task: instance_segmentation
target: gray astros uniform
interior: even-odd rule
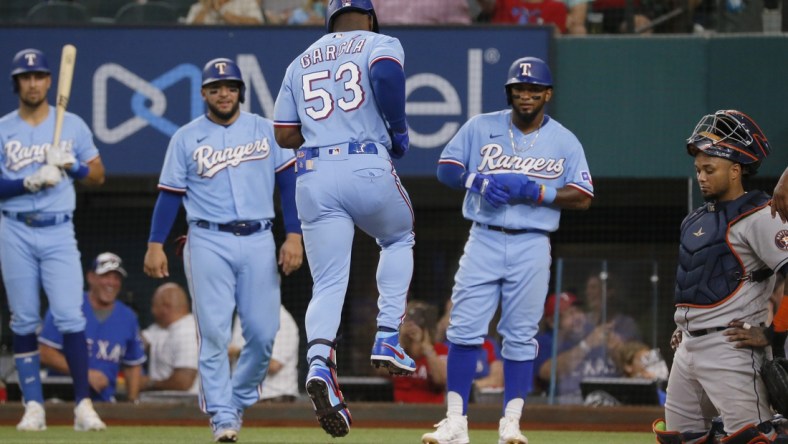
[[[734,348],[734,343],[728,341],[722,330],[732,321],[743,321],[753,325],[760,325],[767,321],[769,313],[768,302],[775,283],[775,275],[753,279],[741,279],[729,296],[711,305],[678,304],[673,318],[683,334],[683,339],[676,352],[668,384],[665,409],[667,430],[702,431],[709,429],[702,411],[703,392],[719,411],[728,433],[732,433],[750,424],[759,424],[772,418],[773,413],[769,406],[766,389],[760,376],[760,369],[764,359],[764,349]],[[755,207],[733,219],[726,238],[729,247],[747,274],[764,270],[778,270],[788,262],[788,230],[779,218],[772,218],[765,194]],[[694,251],[703,248],[717,236],[718,225],[711,223],[718,218],[699,217],[682,225],[682,247]],[[722,209],[713,207],[728,204],[728,203],[707,204],[708,214]],[[733,202],[749,197],[749,192]]]

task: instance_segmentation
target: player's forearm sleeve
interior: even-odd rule
[[[275,177],[279,191],[285,228],[286,233],[302,233],[301,226],[298,216],[295,200],[295,193],[296,179],[294,171],[294,167],[290,167],[276,173]]]
[[[370,77],[375,96],[376,102],[381,110],[390,128],[395,132],[402,133],[407,130],[407,126],[405,110],[405,75],[401,65],[397,61],[386,59],[381,59],[374,63],[370,69]]]
[[[437,174],[438,180],[442,183],[452,188],[459,189],[465,189],[463,181],[463,176],[465,169],[458,165],[453,163],[441,163],[438,165]]]
[[[0,199],[5,199],[25,194],[27,192],[24,186],[24,179],[0,179]]]
[[[163,190],[161,190],[154,208],[153,212],[149,242],[164,243],[173,225],[182,201],[183,195]]]

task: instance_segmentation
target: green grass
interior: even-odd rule
[[[7,444],[58,443],[99,443],[120,444],[131,443],[196,444],[213,442],[209,427],[137,426],[111,426],[104,432],[75,432],[72,428],[64,426],[53,426],[42,432],[17,432],[13,426],[0,427],[0,443]],[[322,443],[343,444],[419,444],[422,433],[430,430],[353,428],[348,436],[341,438],[332,438],[316,425],[312,428],[248,427],[241,431],[239,442],[243,444],[263,443],[268,444],[317,444]],[[578,444],[652,444],[654,440],[653,435],[649,433],[554,431],[525,431],[530,444]],[[471,443],[486,444],[497,442],[497,431],[470,431]]]

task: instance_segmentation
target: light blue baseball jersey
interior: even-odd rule
[[[301,126],[305,147],[321,147],[349,142],[376,142],[390,149],[391,143],[385,123],[374,99],[369,70],[375,62],[386,59],[395,61],[404,67],[404,51],[398,39],[386,35],[363,31],[326,34],[307,49],[288,66],[275,106],[274,121],[277,127]],[[353,112],[351,119],[343,113]],[[308,125],[301,123],[308,121]]]
[[[134,366],[143,364],[146,360],[143,344],[141,338],[137,316],[129,307],[117,300],[111,314],[102,321],[98,321],[85,293],[83,301],[82,310],[86,319],[85,335],[87,340],[89,361],[89,368],[101,371],[107,378],[110,384],[98,394],[91,390],[91,397],[96,400],[107,401],[112,401],[116,392],[117,376],[122,366]],[[63,348],[63,336],[55,326],[54,318],[51,312],[47,311],[43,328],[39,336],[39,342],[59,350]]]
[[[464,124],[442,152],[439,163],[455,163],[470,172],[489,174],[514,173],[527,175],[531,180],[557,189],[569,185],[593,197],[593,184],[581,143],[569,130],[547,115],[539,130],[525,135],[511,125],[511,109],[474,116]],[[484,224],[500,226],[512,229],[537,229],[549,232],[557,230],[560,217],[560,208],[550,205],[504,205],[496,209],[477,193],[467,191],[463,205],[463,215],[467,219]]]
[[[46,154],[53,141],[56,110],[53,106],[49,106],[49,114],[43,122],[36,126],[32,126],[21,118],[16,110],[0,118],[0,141],[2,148],[0,155],[0,173],[3,178],[12,180],[21,179],[33,173],[46,163]],[[75,209],[75,192],[73,186],[73,179],[65,174],[63,178],[55,187],[45,189],[37,193],[27,193],[0,201],[3,210],[19,213],[24,212],[37,212],[70,213]],[[92,134],[84,121],[76,115],[66,111],[62,128],[60,146],[65,150],[72,153],[79,162],[86,163],[98,157],[99,153],[94,143]]]
[[[280,148],[273,137],[273,124],[268,120],[248,112],[241,112],[237,120],[224,129],[203,115],[179,129],[173,136],[167,151],[159,182],[159,189],[185,194],[183,201],[189,221],[202,220],[219,223],[254,220],[273,219],[275,215],[272,197],[275,184],[275,173],[289,167],[294,161],[293,151]],[[263,167],[260,161],[266,161],[272,168]],[[267,186],[261,190],[261,183]]]

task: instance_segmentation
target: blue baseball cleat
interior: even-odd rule
[[[318,421],[323,429],[333,437],[342,437],[348,434],[352,422],[352,418],[336,381],[335,373],[326,367],[312,366],[309,371],[306,382],[306,391],[312,401]]]
[[[385,332],[379,331],[376,335],[371,355],[371,362],[374,367],[378,368],[382,366],[387,368],[391,375],[410,375],[415,371],[416,365],[414,360],[406,354],[400,345],[398,339],[398,332]]]

